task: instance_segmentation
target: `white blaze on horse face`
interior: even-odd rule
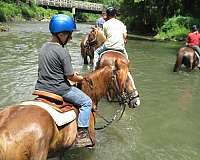
[[[139,96],[137,95],[139,95],[138,91],[136,89],[134,81],[132,76],[130,72],[128,72],[128,76],[132,84],[134,89],[135,89],[134,94],[134,95],[138,97],[134,98],[131,103],[132,103],[134,107],[136,107],[140,105],[140,100]]]
[[[128,72],[128,76],[131,81],[132,85],[133,83],[133,88],[136,89],[134,81],[132,76],[130,72]]]

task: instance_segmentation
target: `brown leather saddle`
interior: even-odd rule
[[[49,92],[40,90],[36,90],[31,94],[38,96],[35,99],[35,100],[44,102],[50,105],[51,107],[60,112],[66,112],[72,110],[74,105],[70,103],[64,101],[62,97],[56,94]]]

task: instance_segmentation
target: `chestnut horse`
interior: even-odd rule
[[[99,65],[98,64],[97,68],[101,68],[105,66],[112,66],[117,64],[118,68],[116,72],[116,77],[118,81],[118,86],[120,91],[124,91],[123,95],[130,108],[134,108],[140,105],[140,99],[139,94],[136,88],[134,80],[129,70],[129,61],[125,56],[124,54],[118,51],[110,50],[106,50],[108,51],[103,52]],[[109,92],[111,92],[111,99],[115,98],[116,92],[115,90],[113,95],[112,93],[113,93],[112,89],[110,89]],[[123,89],[124,87],[124,90]]]
[[[92,28],[92,29],[89,34],[82,38],[80,45],[81,51],[81,55],[84,61],[84,64],[88,64],[88,56],[90,60],[90,62],[91,66],[93,63],[94,55],[94,51],[104,42],[105,42],[106,39],[103,33],[100,29],[101,28]],[[98,32],[96,31],[97,29],[98,31]]]
[[[187,47],[183,47],[179,49],[177,56],[176,63],[175,63],[173,71],[175,72],[179,72],[180,69],[182,64],[184,64],[189,72],[193,70],[198,64],[198,59],[196,54],[199,54],[194,52],[196,52],[193,48]]]
[[[77,124],[76,119],[62,126],[57,126],[56,124],[48,112],[41,108],[35,105],[25,105],[19,104],[6,107],[0,113],[0,159],[3,160],[46,160],[49,152],[58,150],[67,149],[72,146],[75,141],[77,132]],[[95,121],[95,107],[102,96],[105,96],[109,87],[114,83],[112,76],[118,71],[113,69],[113,67],[106,66],[106,67],[100,69],[90,73],[85,77],[79,85],[82,90],[92,98],[94,106],[91,113],[89,130],[90,136],[94,146],[95,142],[95,133],[94,129]],[[78,114],[78,110],[74,108],[76,113]]]
[[[119,82],[119,87],[122,92],[122,88],[125,88],[123,95],[123,97],[128,103],[129,107],[136,107],[140,105],[140,99],[139,94],[136,88],[134,80],[129,70],[129,60],[125,57],[123,53],[119,51],[109,50],[108,50],[103,53],[102,54],[101,58],[100,63],[97,67],[98,68],[99,67],[100,68],[106,66],[116,66],[117,63],[118,68],[117,73],[118,71],[117,75],[121,75],[116,78],[119,80],[120,80],[121,84]],[[106,41],[105,37],[102,31],[98,28],[92,28],[92,30],[89,35],[90,35],[90,39],[88,39],[88,44],[92,43],[95,44],[95,49],[96,49]],[[110,96],[113,94],[108,94],[108,99],[111,100],[116,96],[112,95],[114,96]]]

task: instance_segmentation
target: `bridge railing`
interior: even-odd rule
[[[66,0],[36,0],[36,4],[41,5],[48,6],[61,7],[72,8],[74,7],[78,9],[87,10],[102,11],[103,9],[103,4],[88,2],[82,1]]]

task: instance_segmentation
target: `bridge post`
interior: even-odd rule
[[[74,5],[72,8],[72,14],[75,22],[76,18],[76,9]]]

